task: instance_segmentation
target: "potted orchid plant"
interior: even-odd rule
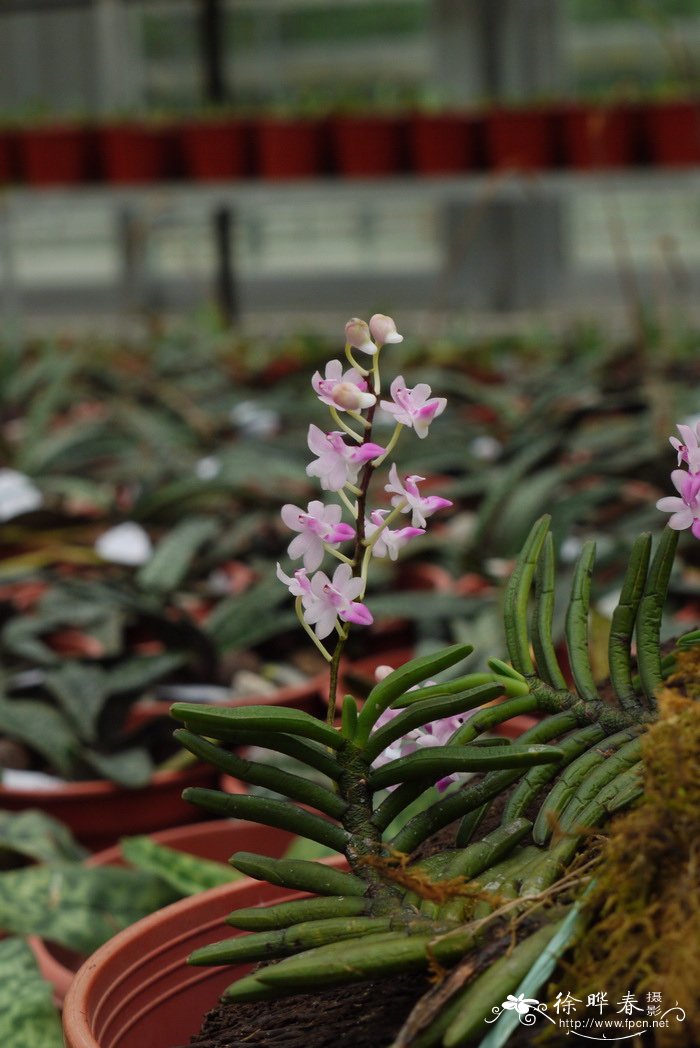
[[[619,1030],[642,993],[665,1006],[644,1016],[643,1030],[665,1045],[662,1028],[700,1038],[700,1009],[688,975],[692,947],[679,948],[699,912],[680,909],[673,878],[694,899],[693,823],[697,831],[698,661],[699,630],[661,648],[661,617],[680,530],[700,536],[700,428],[680,427],[673,481],[679,494],[657,504],[672,517],[654,547],[649,533],[634,541],[609,637],[610,680],[601,687],[592,670],[588,629],[595,544],[585,543],[574,571],[564,626],[571,680],[564,676],[553,640],[555,549],[547,515],[534,522],[502,597],[509,662],[490,658],[488,673],[465,673],[461,667],[472,646],[460,643],[383,672],[361,708],[352,695],[337,696],[339,662],[350,630],[373,621],[365,593],[372,562],[417,539],[448,500],[421,492],[422,478],[390,465],[384,486],[389,505],[374,507],[372,481],[407,428],[424,440],[447,405],[423,383],[409,389],[400,375],[383,398],[380,362],[385,347],[402,341],[391,318],[379,315],[346,325],[346,357],[313,376],[314,390],[332,413],[333,430],[309,427],[310,474],[336,502],[283,507],[283,520],[294,533],[288,552],[303,565],[278,575],[294,599],[299,621],[330,667],[327,722],[302,712],[270,706],[223,709],[179,702],[172,707],[180,744],[220,770],[278,796],[231,795],[202,787],[185,790],[186,798],[211,813],[287,829],[339,853],[332,861],[286,860],[239,851],[230,861],[247,878],[242,909],[227,887],[199,897],[194,911],[179,903],[111,941],[77,976],[65,1005],[66,1043],[73,1048],[150,1043],[160,1048],[183,1044],[197,1026],[192,1014],[224,989],[223,999],[192,1046],[248,1041],[269,1023],[292,1031],[303,1023],[309,1043],[459,1048],[470,1044],[496,1048],[507,1043],[517,1023],[552,1023],[566,1037],[562,999],[603,1010],[610,994],[621,994]],[[257,746],[295,759],[302,770],[295,774],[230,748]],[[493,728],[527,712],[542,718],[516,740],[492,737]],[[395,419],[394,433],[384,447],[372,439],[378,409]],[[563,969],[570,986],[549,984],[574,951],[581,951],[582,965]],[[128,968],[117,957],[125,935],[135,948]],[[588,983],[594,960],[609,984],[596,989]],[[620,941],[628,942],[626,968],[614,963]],[[314,1043],[312,1016],[331,1038]],[[176,1000],[179,1009],[177,1042],[170,1019]],[[332,574],[321,569],[326,556],[339,561]],[[629,922],[630,899],[643,919]]]

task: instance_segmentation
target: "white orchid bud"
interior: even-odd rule
[[[371,355],[377,354],[377,347],[371,339],[369,327],[365,321],[355,317],[348,321],[345,327],[345,335],[347,344],[354,348]]]
[[[378,346],[403,342],[403,336],[397,332],[395,322],[391,317],[380,314],[376,314],[371,317],[369,324],[369,330],[372,337]]]

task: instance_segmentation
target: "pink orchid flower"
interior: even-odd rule
[[[322,571],[318,571],[311,579],[310,592],[303,597],[304,619],[309,625],[313,625],[317,636],[322,640],[335,629],[336,619],[361,625],[370,625],[373,621],[373,617],[367,607],[355,599],[361,594],[364,587],[363,580],[357,576],[353,576],[351,566],[347,564],[340,564],[335,570],[332,580]]]
[[[379,403],[384,410],[394,416],[397,423],[413,427],[419,438],[423,439],[428,435],[429,427],[433,420],[443,412],[447,403],[446,398],[430,398],[431,388],[427,383],[418,383],[412,390],[407,387],[403,376],[397,376],[390,385],[391,401],[383,400]]]
[[[371,442],[353,446],[345,443],[341,432],[324,433],[316,425],[310,424],[308,434],[308,447],[318,457],[306,467],[306,475],[318,477],[323,490],[340,491],[346,483],[355,481],[361,468],[367,462],[383,454],[385,449]]]
[[[293,576],[289,576],[283,572],[278,562],[276,568],[276,572],[277,578],[285,584],[289,590],[290,594],[295,597],[306,597],[310,595],[311,591],[311,581],[307,576],[306,568],[297,569]]]
[[[664,497],[657,501],[655,508],[672,514],[668,521],[668,526],[675,530],[683,530],[690,527],[693,536],[700,539],[700,473],[691,473],[678,469],[670,473],[673,483],[681,497]]]
[[[682,442],[673,436],[668,439],[678,454],[678,466],[683,462],[687,463],[691,474],[700,473],[700,421],[695,424],[695,428],[684,424],[678,424],[677,428],[682,438]]]
[[[378,348],[385,344],[397,344],[403,342],[403,336],[397,332],[395,322],[391,317],[380,314],[374,314],[371,318],[369,324],[369,330]]]
[[[325,377],[321,377],[320,371],[316,371],[312,378],[312,387],[322,402],[339,410],[352,410],[357,411],[365,409],[376,403],[376,397],[368,391],[367,383],[356,369],[352,368],[343,372],[343,366],[340,360],[332,360],[326,365]]]
[[[393,495],[391,500],[392,506],[396,507],[406,502],[402,512],[412,512],[411,526],[424,528],[426,524],[426,519],[438,510],[452,505],[451,501],[438,496],[421,496],[418,487],[418,483],[424,480],[423,476],[415,475],[407,477],[404,483],[400,481],[396,464],[392,464],[389,476],[390,483],[385,486],[385,491]]]
[[[372,552],[374,556],[382,558],[388,556],[392,560],[397,560],[399,551],[411,538],[416,537],[425,533],[425,529],[408,526],[400,529],[383,528],[382,532],[373,545]],[[383,527],[384,520],[389,510],[375,510],[370,514],[370,518],[365,520],[365,537],[369,540],[378,529]]]
[[[326,506],[320,501],[315,500],[308,503],[307,512],[292,504],[285,504],[281,510],[281,518],[289,529],[300,533],[292,541],[288,548],[288,554],[293,559],[303,557],[304,568],[308,571],[315,571],[321,564],[325,551],[325,544],[332,545],[351,539],[355,536],[355,529],[349,525],[341,522],[342,510],[339,505]]]

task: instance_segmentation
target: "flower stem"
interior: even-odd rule
[[[386,459],[390,455],[397,443],[404,425],[401,423],[397,423],[391,438],[382,456],[379,457],[372,462],[373,468],[378,468]]]
[[[354,519],[357,519],[358,515],[358,511],[357,504],[352,503],[343,489],[338,490],[338,494],[348,509]]]
[[[355,359],[352,353],[352,347],[348,344],[345,345],[345,354],[352,367],[356,369],[363,377],[367,377],[370,373],[367,369],[360,365]]]
[[[324,542],[324,547],[325,551],[344,563],[352,565],[354,561],[349,557],[343,554],[339,551],[325,543]]]
[[[301,596],[296,598],[295,605],[295,610],[300,623],[304,629],[316,646],[327,662],[331,663],[333,658],[319,639],[316,634],[303,617],[303,605]]]
[[[339,415],[336,408],[334,406],[330,406],[330,412],[336,424],[347,434],[359,443],[363,443],[363,437],[352,429]]]

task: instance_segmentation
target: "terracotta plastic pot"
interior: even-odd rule
[[[700,100],[685,100],[673,102],[662,103],[648,107],[645,112],[645,123],[652,164],[679,167],[696,165],[700,163]]]
[[[176,168],[173,131],[169,128],[156,127],[134,123],[100,128],[97,133],[101,175],[106,181],[121,184],[130,184],[165,180],[173,176]]]
[[[0,786],[0,808],[16,812],[36,807],[69,826],[79,841],[93,851],[112,845],[123,835],[147,833],[202,819],[201,812],[182,800],[182,790],[189,786],[216,786],[217,774],[214,769],[200,764],[182,771],[157,771],[147,786],[131,790],[103,780],[68,783],[56,790],[15,790]]]
[[[93,177],[95,169],[93,161],[94,156],[92,135],[85,127],[58,126],[23,129],[17,132],[18,159],[21,177],[30,184],[36,186],[45,186],[69,184],[79,184]]]
[[[326,145],[324,125],[319,121],[266,118],[254,124],[254,140],[255,170],[262,178],[277,179],[288,179],[320,176],[326,172]]]
[[[477,154],[476,124],[474,118],[464,114],[416,114],[410,119],[408,142],[411,168],[422,175],[441,175],[454,174],[475,169],[478,165]]]
[[[630,105],[621,105],[604,107],[573,104],[562,109],[558,115],[560,131],[562,160],[565,165],[582,170],[605,168],[617,168],[635,165],[643,159],[641,112],[640,108]]]
[[[226,863],[232,854],[240,850],[256,850],[260,843],[259,835],[252,832],[261,828],[248,822],[224,819],[171,829],[153,834],[152,839],[157,843],[205,859]],[[35,936],[29,936],[27,940],[34,953],[42,975],[54,988],[54,1001],[61,1006],[74,976],[85,960],[84,956]],[[282,830],[262,828],[265,836],[261,846],[266,854],[276,858],[282,856],[293,839],[293,835]],[[89,866],[126,866],[119,844],[90,857],[85,863]],[[243,791],[242,784],[229,779],[226,784],[230,793]],[[250,848],[254,836],[258,844],[255,849]]]
[[[250,170],[249,126],[243,121],[232,119],[183,124],[178,129],[185,176],[198,180],[213,181],[244,177]]]
[[[489,111],[484,118],[484,134],[487,165],[497,170],[525,171],[552,168],[556,163],[557,155],[552,112],[542,109],[503,110]]]
[[[82,966],[72,983],[65,1001],[63,1019],[66,1048],[171,1048],[176,1044],[183,1044],[200,1029],[204,1014],[213,1007],[224,988],[250,970],[250,965],[196,968],[184,963],[191,950],[238,933],[225,923],[225,918],[234,908],[286,901],[303,897],[305,893],[294,893],[246,878],[231,885],[207,891],[168,906],[115,936]],[[247,845],[254,851],[265,851],[265,843],[251,832]],[[323,860],[343,869],[344,857]]]
[[[329,121],[329,132],[333,171],[341,176],[353,178],[387,176],[399,174],[406,169],[406,121],[398,117],[368,116],[338,116]]]

